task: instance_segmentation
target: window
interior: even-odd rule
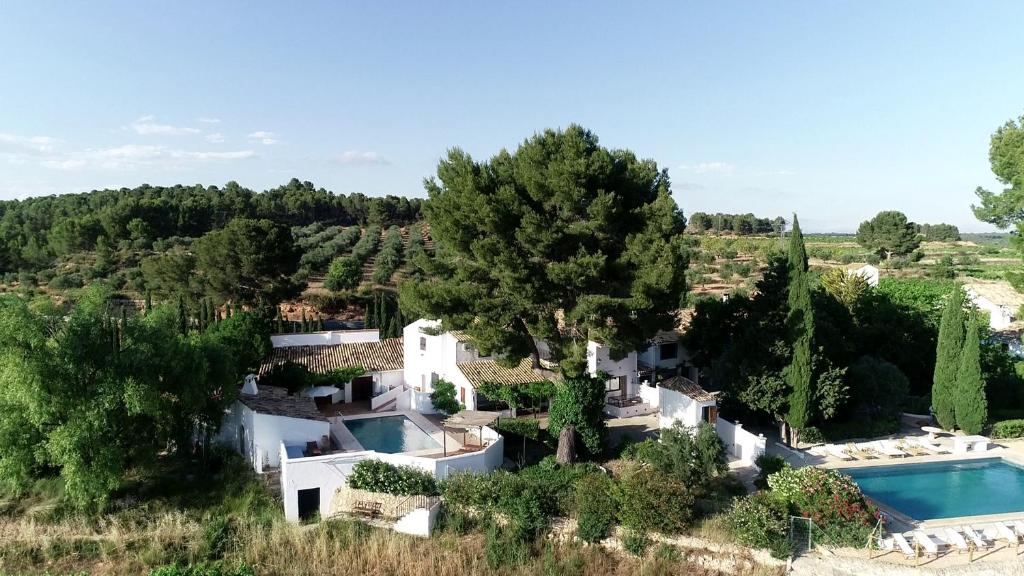
[[[702,421],[706,422],[710,424],[715,424],[717,420],[717,415],[718,411],[716,405],[702,407]]]
[[[606,383],[606,392],[613,392],[621,390],[625,381],[625,376],[620,376],[609,379]]]
[[[665,360],[676,359],[678,356],[678,344],[675,342],[661,344],[659,347],[659,356],[661,360]]]
[[[426,338],[421,336],[419,340],[419,347],[421,351],[425,351],[427,346],[427,343]]]

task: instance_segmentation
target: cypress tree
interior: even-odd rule
[[[152,297],[152,291],[148,289],[146,290],[145,299],[144,310],[146,314],[152,311],[153,306]]]
[[[373,316],[375,305],[376,294],[374,292],[373,296],[373,300],[366,307],[364,322],[366,328],[374,328],[374,320]]]
[[[303,309],[301,316],[301,332],[306,334],[309,330],[308,321],[304,310]]]
[[[208,313],[205,300],[199,300],[199,327],[200,331],[205,330],[205,329],[209,322]]]
[[[317,316],[317,330],[321,332],[325,330],[324,324],[322,316],[319,313]]]
[[[276,318],[277,328],[277,333],[284,333],[283,318],[282,312],[280,307],[277,307],[277,314]]]
[[[183,296],[179,294],[176,311],[178,327],[182,335],[188,333],[188,315]]]
[[[958,427],[968,434],[980,434],[985,426],[988,417],[985,384],[980,364],[980,358],[979,327],[973,314],[968,323],[955,384],[955,416]]]
[[[936,352],[936,360],[932,391],[932,407],[939,424],[946,429],[952,430],[957,423],[955,411],[956,381],[961,362],[960,356],[964,346],[965,338],[963,305],[965,296],[958,286],[948,299],[941,319]]]
[[[791,336],[792,348],[792,356],[790,364],[784,369],[784,377],[790,389],[789,408],[787,420],[792,429],[792,441],[794,445],[798,443],[800,430],[809,425],[812,415],[812,404],[814,395],[813,384],[812,351],[814,332],[814,322],[808,273],[807,255],[802,234],[797,217],[794,213],[788,256],[789,272],[787,326]]]

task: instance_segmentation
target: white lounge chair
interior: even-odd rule
[[[907,456],[907,453],[895,447],[895,445],[891,445],[884,441],[876,441],[869,444],[874,450],[890,458],[897,457],[903,457]]]
[[[915,540],[928,555],[937,556],[938,554],[938,544],[933,540],[926,533],[921,530],[916,530],[913,534]]]
[[[947,527],[944,532],[945,540],[951,545],[956,547],[961,552],[967,552],[969,549],[967,542],[960,532],[952,528]]]
[[[1019,543],[1019,539],[1017,533],[1012,530],[1003,522],[996,522],[994,525],[999,538],[1005,540],[1009,543],[1015,546]]]
[[[922,437],[923,438],[918,438],[918,444],[930,452],[937,454],[946,454],[951,453],[951,450],[942,446],[935,444],[930,443],[927,439]]]
[[[1014,521],[1013,526],[1018,536],[1024,536],[1024,521]]]
[[[833,457],[843,460],[854,460],[854,457],[847,453],[844,448],[834,444],[826,444],[825,448],[828,454]]]
[[[975,531],[973,527],[968,525],[961,526],[961,531],[972,541],[977,549],[983,549],[988,548],[989,544],[981,533]]]
[[[903,535],[899,533],[893,533],[893,541],[902,553],[908,558],[915,558],[917,555],[915,550],[909,543]]]

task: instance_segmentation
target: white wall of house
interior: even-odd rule
[[[594,341],[588,341],[587,348],[587,363],[588,373],[595,376],[600,372],[606,373],[610,379],[626,376],[626,396],[633,396],[637,394],[637,365],[638,355],[635,351],[618,360],[612,359],[609,348]],[[607,396],[621,396],[622,392],[617,390],[607,392]]]
[[[352,330],[326,331],[298,334],[277,334],[271,335],[272,347],[285,347],[311,345],[325,345],[364,342],[375,342],[380,341],[379,330],[375,329],[367,329],[363,330]]]
[[[278,447],[283,443],[290,445],[304,445],[310,441],[320,442],[323,436],[330,436],[330,427],[329,422],[256,413],[237,400],[226,415],[218,436],[220,442],[244,456],[257,472],[262,472],[266,466],[277,467],[280,462]]]
[[[992,330],[1002,330],[1007,328],[1013,321],[1015,312],[1005,306],[1001,306],[982,296],[969,288],[965,291],[968,298],[971,303],[982,311],[988,312],[989,316],[989,325]]]
[[[858,268],[846,270],[848,275],[858,275],[864,278],[869,286],[874,287],[878,285],[880,277],[880,270],[875,266],[868,264]]]
[[[664,343],[664,345],[675,350],[675,355],[665,353],[669,351],[662,348],[663,344],[653,344],[640,353],[638,359],[643,363],[656,368],[667,369],[671,369],[676,367],[683,362],[683,350],[678,341]]]
[[[460,342],[451,334],[446,332],[438,335],[424,334],[423,329],[431,330],[436,329],[441,325],[436,321],[421,319],[406,326],[403,331],[404,373],[405,384],[413,390],[425,393],[433,392],[433,383],[440,379],[444,379],[456,385],[456,398],[465,405],[466,409],[474,410],[476,406],[476,397],[474,387],[458,368],[457,363],[477,360],[483,358],[468,343]]]
[[[682,393],[658,386],[657,390],[659,394],[659,427],[664,428],[671,427],[676,421],[688,427],[697,426],[702,420],[702,412],[704,407],[716,406],[716,400],[702,401],[697,401]]]
[[[331,512],[331,502],[337,489],[344,486],[356,463],[365,459],[377,459],[396,465],[408,465],[424,470],[440,480],[451,474],[460,473],[486,474],[500,468],[503,462],[503,438],[491,428],[485,426],[482,432],[483,440],[491,442],[483,450],[441,458],[429,458],[398,454],[388,454],[372,451],[341,453],[314,457],[288,458],[284,444],[279,446],[278,457],[281,463],[281,484],[286,520],[299,521],[298,490],[319,488],[321,517],[325,517]]]

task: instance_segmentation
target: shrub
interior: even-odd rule
[[[635,530],[628,530],[623,540],[623,547],[630,553],[638,557],[642,557],[645,553],[649,545],[649,541],[647,535],[643,532]]]
[[[786,465],[786,461],[782,458],[778,456],[766,454],[762,454],[755,459],[755,464],[759,469],[759,473],[754,481],[754,485],[760,489],[768,489],[767,477],[783,469]]]
[[[791,552],[787,529],[788,511],[785,502],[765,493],[759,493],[737,499],[726,515],[726,523],[731,534],[741,543],[750,547],[767,549],[777,558],[787,558]]]
[[[873,419],[880,418],[890,420],[899,416],[901,407],[909,391],[910,385],[909,380],[897,366],[881,358],[869,356],[862,356],[849,367],[847,374],[854,404]]]
[[[660,472],[674,476],[688,486],[704,486],[711,480],[725,473],[727,469],[727,459],[724,444],[711,424],[703,423],[694,428],[688,428],[676,423],[673,427],[662,430],[660,441],[646,440],[627,447],[623,452],[623,457],[647,463]]]
[[[992,426],[992,430],[991,435],[995,438],[1017,438],[1024,437],[1024,419],[1015,419],[1011,420],[1006,420],[995,422]]]
[[[574,507],[575,485],[584,476],[601,473],[593,465],[581,464],[566,466],[557,465],[551,460],[545,460],[540,464],[525,468],[516,474],[501,470],[488,475],[458,474],[450,476],[439,484],[440,491],[447,504],[499,511],[510,516],[521,511],[515,511],[519,500],[525,497],[536,499],[540,510],[547,516],[571,514]]]
[[[204,524],[202,533],[201,548],[204,558],[211,560],[216,560],[222,558],[230,543],[233,530],[232,524],[227,516],[218,516]]]
[[[775,497],[787,504],[797,513],[812,520],[817,528],[827,533],[832,541],[840,545],[862,545],[875,524],[877,512],[864,498],[859,488],[851,478],[838,472],[809,466],[798,469],[785,468],[767,478]]]
[[[353,488],[395,495],[438,495],[438,488],[435,479],[429,473],[410,466],[397,466],[378,460],[362,460],[355,465],[351,474],[348,479],[348,485]]]
[[[616,515],[616,508],[611,491],[612,483],[610,479],[603,475],[590,475],[581,479],[576,485],[577,537],[588,543],[595,543],[607,537],[613,527]]]
[[[902,410],[912,414],[925,415],[930,414],[931,404],[931,397],[929,393],[921,396],[917,396],[909,395],[905,398]]]
[[[822,425],[822,433],[827,440],[838,441],[859,438],[870,438],[889,435],[898,432],[900,428],[899,418],[888,418],[886,419],[872,420],[862,419],[843,421],[830,421]]]
[[[651,468],[643,467],[636,467],[627,472],[613,490],[618,509],[619,520],[624,526],[644,531],[653,530],[669,534],[680,532],[688,526],[693,517],[694,498],[683,483],[675,477]]]
[[[497,430],[504,435],[514,435],[536,440],[540,439],[540,421],[536,419],[522,418],[500,418],[497,422]]]
[[[825,440],[824,436],[818,427],[809,426],[800,431],[800,442],[808,444],[815,444],[824,442]]]
[[[324,285],[328,290],[335,291],[345,290],[354,288],[359,282],[362,274],[361,265],[358,261],[351,257],[340,257],[331,262],[330,266],[324,280]]]
[[[433,391],[430,395],[431,402],[434,408],[446,414],[454,414],[460,411],[462,407],[457,398],[455,385],[447,380],[439,379],[433,386]]]
[[[155,569],[150,572],[148,576],[254,576],[255,573],[252,568],[245,564],[240,564],[236,566],[230,567],[221,562],[216,562],[212,563],[203,563],[195,565],[183,566],[176,564]]]

